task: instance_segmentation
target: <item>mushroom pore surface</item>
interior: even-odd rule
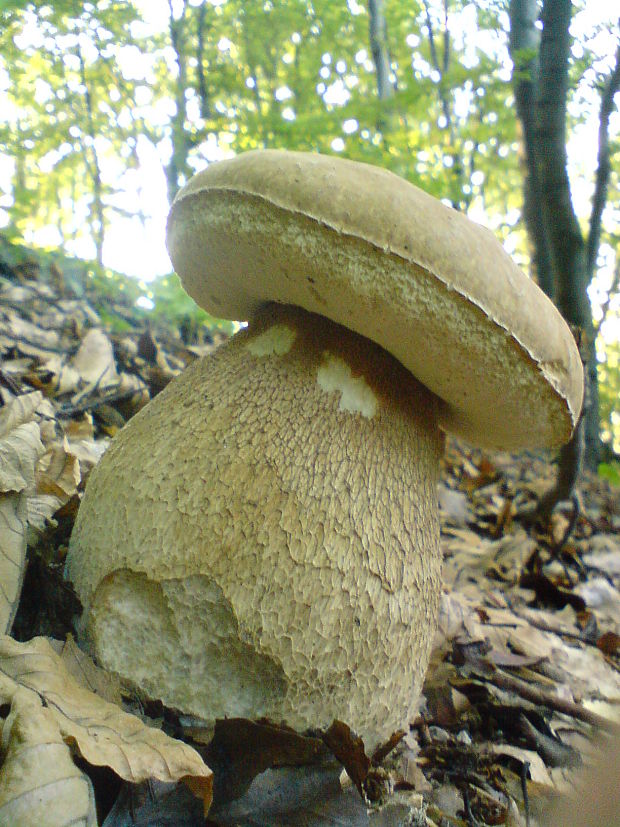
[[[335,717],[346,722],[371,746],[407,723],[414,711],[431,650],[440,590],[440,561],[436,487],[443,438],[436,425],[438,400],[382,348],[328,320],[296,308],[271,305],[213,355],[195,363],[161,393],[122,430],[91,475],[70,544],[66,570],[84,605],[84,636],[99,660],[166,704],[210,720],[226,716],[265,717],[300,729],[329,725]]]

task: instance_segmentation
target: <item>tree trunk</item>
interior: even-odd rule
[[[535,107],[538,79],[538,54],[540,46],[540,32],[536,26],[539,8],[537,0],[511,0],[511,10],[510,52],[514,64],[513,81],[517,114],[522,129],[524,160],[524,198],[523,215],[532,247],[532,275],[549,298],[555,301],[555,288],[549,240],[542,214],[542,198],[536,135]]]
[[[609,120],[614,107],[614,96],[620,87],[620,46],[616,53],[616,64],[601,92],[598,161],[587,241],[583,237],[573,208],[567,171],[566,144],[566,107],[570,45],[571,4],[569,0],[546,0],[543,4],[543,29],[541,38],[536,28],[538,6],[536,0],[510,0],[511,31],[510,41],[517,112],[523,131],[527,172],[524,190],[524,218],[534,249],[534,267],[541,286],[556,302],[564,317],[581,332],[581,348],[586,374],[586,400],[580,434],[575,437],[579,445],[583,443],[585,464],[593,471],[597,468],[600,452],[598,376],[595,342],[596,335],[587,289],[596,271],[602,216],[607,198],[610,171],[609,148]],[[569,457],[576,458],[581,453],[568,445],[560,462],[560,468],[569,468]],[[567,487],[558,480],[558,491]]]
[[[430,7],[428,0],[422,0],[425,13],[431,62],[440,78],[437,88],[438,95],[448,140],[448,150],[453,160],[452,173],[449,180],[449,190],[446,194],[453,208],[466,213],[471,202],[471,193],[465,194],[466,175],[463,146],[459,144],[454,123],[453,106],[450,93],[447,87],[445,79],[450,67],[451,46],[449,25],[449,0],[443,0],[443,26],[441,30],[443,45],[441,55],[437,44]],[[471,181],[471,175],[474,170],[474,153],[471,154],[467,182]]]
[[[186,64],[187,58],[185,29],[187,5],[184,0],[181,14],[177,19],[174,14],[172,0],[169,0],[169,29],[171,45],[174,51],[177,68],[177,76],[175,84],[175,113],[172,119],[172,152],[170,161],[165,170],[169,203],[171,203],[178,190],[192,176],[192,170],[188,163],[189,154],[192,147],[192,141],[186,129],[187,112],[185,94],[187,86],[187,71]]]
[[[91,225],[96,251],[96,259],[99,266],[103,267],[103,251],[105,232],[105,217],[103,199],[103,186],[100,163],[95,141],[97,132],[94,120],[94,113],[92,97],[86,73],[86,65],[81,47],[78,43],[76,51],[80,66],[80,75],[82,84],[84,88],[89,144],[85,140],[81,141],[84,160],[92,182],[93,200],[90,209]]]
[[[369,0],[369,38],[372,56],[376,71],[377,79],[378,96],[380,100],[386,100],[394,95],[394,87],[390,80],[391,69],[389,51],[387,41],[387,26],[385,17],[383,0]]]
[[[620,86],[620,44],[617,49],[615,67],[602,91],[599,119],[598,152],[596,176],[586,257],[587,277],[589,284],[595,273],[600,242],[602,214],[607,200],[609,178],[611,171],[609,143],[609,121],[614,108],[614,98]],[[595,471],[601,456],[598,377],[598,367],[594,345],[594,334],[592,349],[587,366],[591,398],[585,421],[585,464]]]
[[[561,450],[556,486],[541,499],[538,516],[548,517],[558,501],[571,495],[583,456],[584,436],[589,433],[588,465],[596,467],[598,440],[598,401],[594,326],[587,290],[592,274],[589,269],[590,256],[573,207],[567,168],[566,133],[566,112],[570,47],[571,0],[544,0],[542,12],[543,26],[539,44],[535,27],[537,6],[532,0],[510,0],[511,44],[518,115],[523,128],[527,170],[525,190],[527,227],[534,247],[537,273],[544,276],[542,287],[555,299],[558,309],[579,335],[580,349],[584,361],[586,385],[584,412],[570,443]],[[592,444],[592,433],[596,432],[596,443]]]
[[[210,102],[207,87],[204,62],[205,42],[205,32],[209,33],[211,26],[206,24],[207,6],[207,2],[204,0],[197,10],[197,48],[196,53],[197,89],[199,97],[201,117],[205,120],[209,119],[212,115]]]

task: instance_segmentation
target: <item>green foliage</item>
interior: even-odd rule
[[[90,236],[99,252],[115,198],[122,189],[122,173],[137,163],[137,137],[143,128],[135,112],[135,85],[125,79],[116,43],[132,46],[131,25],[137,18],[131,3],[106,1],[95,6],[89,2],[10,3],[3,6],[0,45],[2,65],[9,82],[0,139],[0,150],[14,160],[10,232],[14,238],[24,238],[27,229],[47,224],[56,228],[59,244]],[[107,165],[116,165],[119,180],[114,182],[101,171]]]
[[[507,43],[508,14],[504,0],[447,0],[385,0],[387,35],[395,94],[380,101],[369,42],[368,4],[352,0],[178,0],[151,0],[168,18],[154,34],[141,26],[137,2],[71,0],[0,3],[0,88],[6,88],[0,119],[0,154],[12,159],[12,180],[0,197],[8,217],[7,235],[21,241],[46,227],[48,241],[72,251],[87,242],[101,264],[105,232],[115,217],[149,212],[149,205],[135,196],[134,178],[145,146],[159,157],[171,197],[194,171],[220,156],[260,147],[275,147],[335,153],[387,167],[472,216],[484,211],[517,258],[527,265],[529,251],[521,222],[522,172]],[[588,3],[576,2],[575,39],[570,68],[572,88],[568,129],[576,131],[587,117],[596,117],[600,88],[608,78],[614,55],[605,53],[604,25],[586,26]],[[142,294],[156,303],[154,313],[195,313],[170,277],[145,285],[126,282],[100,268],[91,268],[90,282],[109,296],[116,290],[133,302]],[[620,387],[617,357],[611,344],[600,367],[603,434],[617,441],[620,425],[612,419]],[[611,162],[608,201],[614,205],[620,196],[618,127],[610,141]],[[604,225],[601,241],[613,247],[611,231]],[[614,210],[606,212],[606,221],[618,221]]]
[[[441,67],[435,67],[436,55],[431,54],[424,13],[418,4],[387,3],[389,46],[397,93],[387,101],[379,101],[368,41],[368,18],[364,6],[329,0],[275,0],[262,4],[230,0],[222,5],[185,6],[175,25],[181,32],[186,55],[186,98],[196,103],[201,115],[185,125],[185,138],[190,167],[202,166],[210,154],[205,139],[215,135],[218,144],[234,152],[269,146],[326,152],[338,151],[352,158],[386,166],[465,210],[476,197],[483,197],[489,206],[517,206],[520,191],[516,152],[516,121],[507,104],[512,92],[497,56],[453,39],[450,33],[469,4],[453,1],[447,31],[442,20],[433,19],[434,37],[447,48],[447,61],[440,53]],[[162,57],[157,79],[173,98],[174,82]],[[499,28],[496,14],[479,12],[480,28]],[[209,33],[203,44],[199,39],[200,29]]]
[[[604,463],[599,464],[598,471],[599,476],[609,481],[612,485],[620,487],[620,463],[616,462]]]

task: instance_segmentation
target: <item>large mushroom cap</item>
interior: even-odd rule
[[[192,179],[175,198],[168,224],[168,248],[186,290],[200,305],[216,316],[245,321],[269,301],[301,306],[344,325],[383,346],[445,403],[441,412],[441,426],[483,446],[508,449],[560,445],[569,438],[581,408],[583,388],[582,367],[574,340],[559,312],[535,284],[521,272],[490,232],[392,173],[376,167],[328,156],[273,150],[248,152],[231,160],[213,164]]]

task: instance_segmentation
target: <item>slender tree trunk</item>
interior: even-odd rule
[[[203,0],[197,11],[197,49],[196,56],[197,66],[198,92],[200,103],[200,107],[201,117],[205,120],[209,119],[212,115],[210,101],[207,86],[204,62],[205,42],[205,31],[207,34],[212,26],[206,24],[206,18],[208,6],[206,0]]]
[[[448,196],[454,209],[467,212],[472,196],[465,193],[465,184],[469,182],[475,167],[475,148],[471,153],[469,161],[467,178],[464,162],[465,153],[458,141],[454,121],[454,114],[451,96],[446,86],[445,78],[450,66],[451,44],[449,26],[449,0],[444,0],[443,7],[443,27],[442,31],[443,49],[439,49],[428,0],[422,0],[425,13],[431,61],[440,78],[437,88],[442,113],[448,138],[448,145],[447,150],[451,155],[453,163],[450,179],[450,192]]]
[[[609,121],[615,107],[614,98],[620,86],[620,46],[617,47],[615,67],[602,91],[599,119],[598,150],[597,168],[586,256],[587,279],[590,283],[595,273],[600,242],[602,214],[607,200],[609,178],[611,171],[609,143]],[[599,404],[598,367],[593,336],[593,345],[587,367],[591,399],[585,422],[585,464],[592,469],[597,468],[601,453]]]
[[[548,234],[555,279],[557,305],[567,321],[591,336],[593,329],[591,310],[587,293],[586,245],[573,207],[567,168],[566,129],[566,105],[568,89],[568,65],[570,49],[571,0],[545,0],[543,7],[543,27],[540,47],[539,92],[536,103],[535,139],[541,159],[540,168],[543,219]]]
[[[570,35],[569,30],[572,10],[570,0],[545,0],[543,7],[543,28],[540,49],[540,76],[536,112],[536,137],[542,160],[540,169],[543,215],[549,238],[557,294],[556,301],[560,311],[568,322],[581,332],[585,379],[584,411],[571,440],[561,449],[556,487],[542,499],[539,505],[539,514],[547,520],[556,503],[570,495],[578,475],[583,454],[585,423],[592,401],[587,365],[594,356],[594,333],[591,310],[587,294],[588,278],[586,266],[586,247],[572,203],[567,167],[566,136],[566,105],[568,89],[568,65],[570,49]]]
[[[77,56],[79,60],[81,81],[84,88],[84,96],[85,100],[89,143],[82,139],[82,151],[91,180],[93,189],[93,201],[90,210],[92,231],[96,249],[96,259],[99,266],[103,266],[103,251],[105,232],[105,217],[103,199],[103,186],[100,163],[95,142],[96,134],[92,96],[86,73],[86,66],[82,51],[78,44],[77,49]]]
[[[555,301],[555,289],[549,240],[542,214],[542,198],[539,168],[541,162],[537,152],[535,107],[538,79],[538,56],[540,45],[540,31],[536,26],[539,10],[538,0],[512,0],[510,8],[511,17],[510,50],[514,65],[513,78],[517,115],[522,128],[524,160],[524,199],[523,214],[529,238],[531,239],[533,276],[547,296]]]
[[[171,203],[178,190],[191,176],[192,170],[188,162],[189,154],[192,147],[192,142],[186,128],[187,112],[185,95],[187,87],[187,65],[186,36],[185,32],[187,5],[184,0],[181,14],[177,19],[174,14],[173,1],[169,0],[169,31],[171,44],[175,54],[175,60],[177,67],[177,76],[175,86],[175,113],[172,119],[172,152],[170,161],[165,170],[169,203]]]
[[[378,96],[380,100],[386,100],[394,95],[394,87],[390,79],[391,70],[389,50],[387,40],[387,26],[385,16],[383,0],[369,0],[368,6],[369,12],[369,41],[377,78]]]
[[[528,0],[512,0],[510,7],[511,19],[511,43],[515,74],[515,91],[519,118],[522,126],[528,174],[524,186],[527,228],[531,235],[537,262],[548,257],[549,270],[543,274],[546,291],[554,297],[560,311],[568,322],[585,330],[588,314],[584,313],[581,294],[585,284],[585,245],[572,205],[567,168],[565,121],[568,79],[569,30],[571,10],[570,0],[543,0],[543,29],[539,44],[535,28],[537,6]],[[537,507],[537,516],[546,521],[558,502],[571,496],[581,465],[583,438],[583,420],[581,418],[569,443],[561,449],[555,486],[542,497]]]
[[[600,452],[598,378],[594,328],[587,287],[595,275],[603,210],[606,203],[610,171],[609,150],[609,120],[614,107],[614,96],[620,86],[620,47],[616,53],[616,65],[602,90],[599,123],[598,161],[587,242],[583,237],[573,208],[567,171],[566,146],[566,113],[571,7],[569,0],[545,0],[543,7],[543,26],[542,39],[536,26],[538,11],[537,0],[510,0],[511,29],[510,42],[514,68],[514,83],[518,117],[522,126],[527,173],[524,189],[524,218],[534,250],[533,257],[534,271],[543,290],[554,299],[566,319],[582,332],[581,345],[587,381],[587,399],[581,433],[575,437],[585,448],[585,463],[591,470],[597,468]],[[579,452],[568,446],[560,463],[560,468],[569,466],[569,456],[577,457]],[[559,480],[558,489],[567,489]]]

